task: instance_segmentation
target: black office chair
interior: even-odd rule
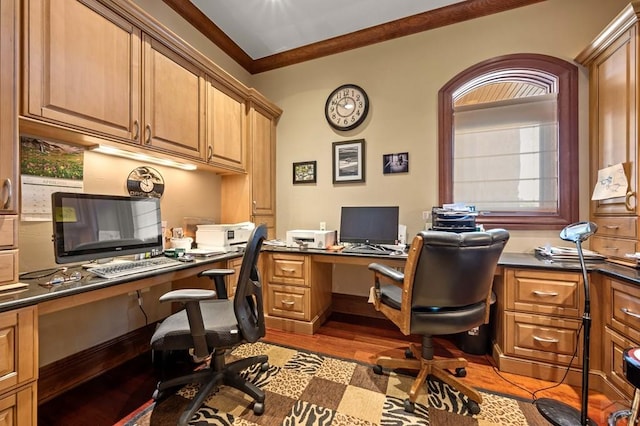
[[[156,401],[165,397],[165,391],[190,383],[202,383],[201,389],[180,417],[178,425],[186,425],[214,388],[221,384],[230,386],[240,390],[254,399],[253,410],[255,414],[262,414],[264,410],[265,392],[242,377],[239,372],[253,365],[260,364],[264,372],[268,367],[268,357],[263,355],[242,359],[226,364],[224,353],[240,344],[247,342],[254,343],[265,335],[262,289],[257,267],[258,258],[262,244],[268,234],[265,224],[255,228],[248,240],[239,274],[235,296],[231,299],[217,299],[215,290],[187,289],[171,291],[160,297],[161,302],[182,302],[186,308],[169,316],[160,324],[151,339],[151,348],[160,351],[183,350],[193,349],[195,357],[204,358],[210,354],[211,358],[207,368],[179,377],[159,382],[153,397]],[[220,270],[223,275],[227,270]]]
[[[428,375],[432,375],[456,389],[468,397],[466,405],[471,413],[476,414],[480,411],[481,396],[478,391],[460,381],[444,370],[455,370],[457,377],[465,377],[467,361],[463,358],[435,359],[432,336],[462,333],[489,321],[493,279],[499,258],[509,238],[509,233],[501,228],[484,232],[459,233],[436,231],[422,231],[413,240],[403,273],[383,264],[371,263],[368,268],[374,271],[375,282],[374,307],[396,324],[404,335],[415,334],[422,335],[422,346],[411,344],[403,358],[378,357],[374,369],[375,373],[382,374],[383,368],[420,370],[403,405],[406,411],[413,412],[419,391],[423,388]]]

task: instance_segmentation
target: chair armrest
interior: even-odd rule
[[[367,266],[371,270],[398,284],[402,284],[404,280],[404,273],[398,270],[393,268],[386,265],[376,263],[372,263]]]
[[[192,301],[196,301],[207,300],[216,298],[216,292],[212,290],[200,289],[182,289],[171,291],[164,294],[159,298],[160,302],[164,302],[168,301],[186,303]]]
[[[208,269],[210,270],[205,270],[200,272],[197,277],[201,277],[203,276],[207,277],[224,276],[230,275],[236,272],[232,269]]]

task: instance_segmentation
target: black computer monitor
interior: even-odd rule
[[[398,239],[399,210],[399,206],[389,206],[377,207],[369,206],[367,207],[342,207],[340,225],[340,242],[345,243],[374,245],[379,244],[396,244]]]
[[[55,260],[58,264],[90,260],[95,260],[148,252],[162,252],[162,228],[159,198],[150,198],[56,192],[52,194],[53,237]]]

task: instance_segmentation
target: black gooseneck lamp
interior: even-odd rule
[[[560,233],[560,238],[566,241],[570,241],[576,244],[578,254],[583,276],[584,292],[584,309],[582,318],[583,338],[583,350],[581,407],[580,411],[562,402],[548,398],[541,398],[535,401],[538,410],[545,419],[557,426],[572,426],[576,425],[591,426],[598,426],[595,422],[588,417],[588,398],[589,364],[590,332],[591,324],[589,287],[588,276],[581,244],[597,231],[597,224],[590,222],[579,222],[566,226]]]

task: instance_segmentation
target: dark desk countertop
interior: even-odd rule
[[[17,294],[4,297],[0,297],[0,312],[37,304],[55,299],[61,298],[92,291],[142,279],[155,277],[167,273],[167,283],[172,280],[169,274],[174,272],[223,261],[241,256],[241,253],[235,252],[203,258],[196,258],[194,262],[181,262],[177,265],[152,271],[134,274],[112,279],[104,279],[84,270],[81,265],[67,265],[67,275],[75,271],[81,271],[83,277],[79,280],[65,282],[61,284],[52,286],[42,286],[55,275],[64,275],[60,273],[54,273],[47,277],[38,279],[21,279],[20,282],[29,284],[27,289]]]
[[[92,291],[142,279],[167,274],[167,282],[173,280],[169,273],[223,261],[241,256],[238,252],[198,259],[190,263],[181,263],[177,266],[144,273],[130,275],[114,279],[103,279],[83,270],[83,278],[77,281],[72,281],[57,285],[48,288],[40,285],[47,281],[50,277],[34,280],[21,280],[30,285],[27,289],[17,294],[8,296],[0,299],[0,312],[37,304],[55,299]],[[503,253],[499,261],[499,266],[535,268],[551,270],[580,271],[580,266],[578,262],[551,262],[526,253]],[[640,270],[607,262],[588,262],[587,267],[590,272],[596,272],[632,283],[640,285]],[[376,256],[368,254],[345,254],[317,249],[311,249],[301,250],[294,248],[267,246],[264,251],[306,254],[367,257],[375,261],[376,258],[385,258],[406,259],[407,255],[386,255]],[[77,270],[82,271],[82,266],[70,266],[67,273]]]

